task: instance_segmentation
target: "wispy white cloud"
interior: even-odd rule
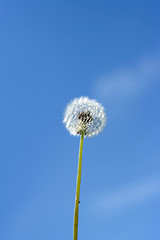
[[[160,195],[160,176],[154,176],[140,182],[119,187],[118,189],[110,193],[104,193],[100,194],[95,198],[92,206],[98,211],[105,213],[121,210],[125,210],[127,208],[133,207],[133,206],[141,204],[150,199],[158,195]]]
[[[94,93],[99,96],[105,98],[109,102],[113,103],[128,102],[125,100],[129,100],[135,98],[140,95],[142,95],[148,91],[156,82],[160,80],[160,54],[159,52],[151,56],[144,56],[140,58],[134,66],[128,67],[121,69],[117,69],[112,73],[105,75],[96,81],[95,85],[94,86]]]

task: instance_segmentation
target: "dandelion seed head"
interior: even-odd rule
[[[83,133],[84,133],[85,136],[92,137],[100,133],[103,129],[106,123],[106,116],[105,111],[103,106],[95,100],[91,99],[87,97],[79,97],[81,98],[76,98],[68,104],[65,111],[64,118],[63,122],[65,123],[67,129],[72,135],[77,136]]]

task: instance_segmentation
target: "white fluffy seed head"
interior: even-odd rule
[[[90,99],[87,97],[79,97],[81,98],[76,98],[68,104],[65,111],[64,118],[63,122],[65,123],[67,129],[72,135],[77,136],[80,134],[85,133],[83,134],[89,137],[92,137],[100,133],[103,129],[106,123],[106,116],[104,108],[101,104],[94,100]]]

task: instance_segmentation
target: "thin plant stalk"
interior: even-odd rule
[[[77,240],[78,234],[78,220],[79,210],[79,206],[80,200],[79,202],[80,192],[81,177],[82,161],[82,153],[83,147],[84,133],[81,134],[80,143],[79,152],[78,169],[77,176],[76,193],[75,201],[74,218],[73,235],[73,240]]]

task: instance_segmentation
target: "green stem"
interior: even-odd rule
[[[82,160],[82,151],[83,147],[84,133],[81,134],[81,135],[79,151],[79,158],[78,165],[77,180],[76,191],[75,204],[74,215],[74,219],[73,236],[73,240],[77,240],[78,232],[78,219],[79,205],[80,201],[79,203],[80,190],[81,178]]]

